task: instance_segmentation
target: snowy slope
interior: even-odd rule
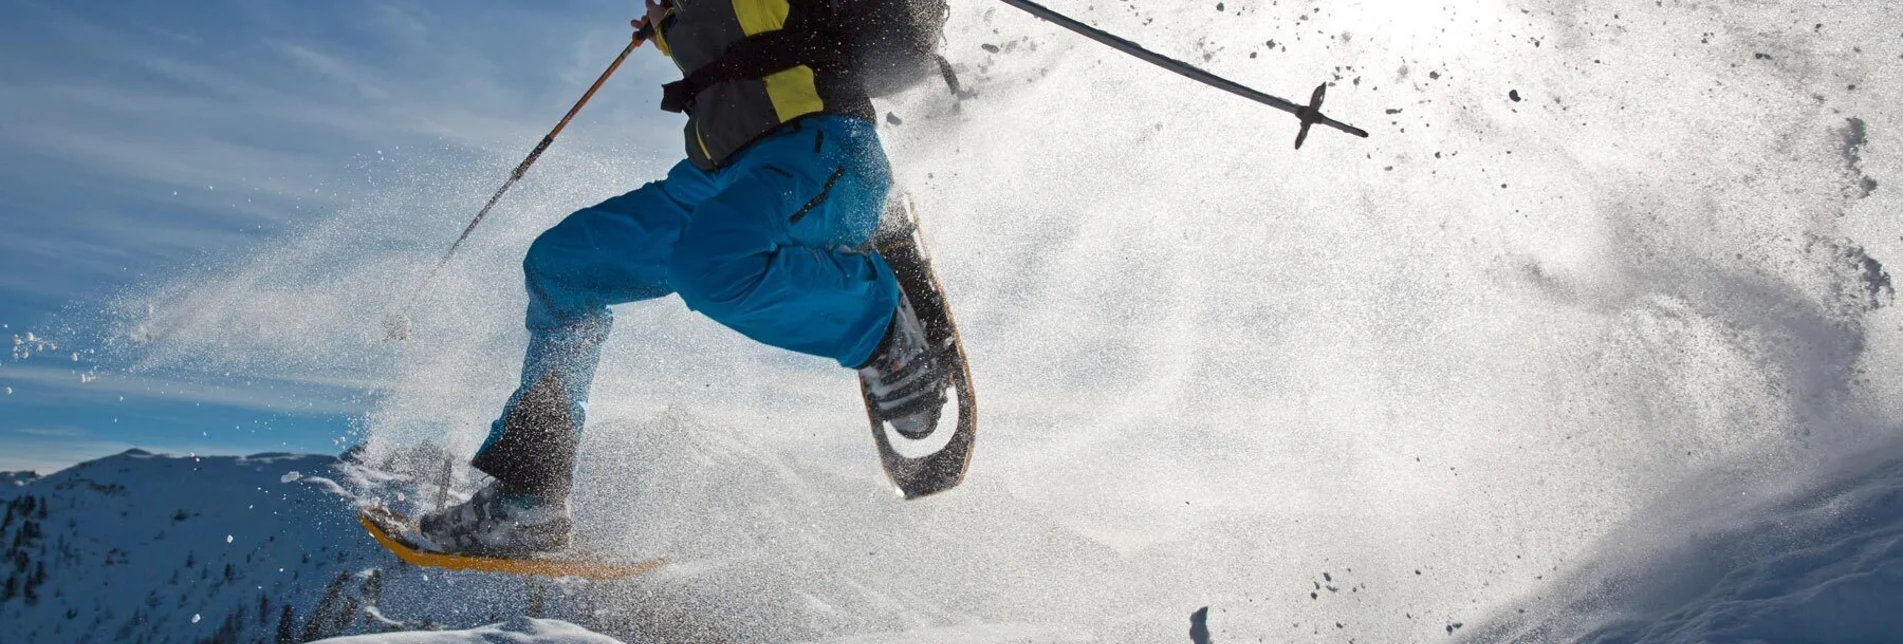
[[[322,640],[325,644],[620,644],[615,640],[558,620],[541,620],[529,618],[519,618],[505,623],[458,631],[430,632],[412,632],[342,637]]]
[[[1701,518],[1688,535],[1659,528],[1684,520],[1685,508],[1653,508],[1642,521],[1615,534],[1606,545],[1608,556],[1585,562],[1557,578],[1547,595],[1486,621],[1469,642],[1582,641],[1646,644],[1724,641],[1789,642],[1879,642],[1903,640],[1903,462],[1903,458],[1889,454],[1848,463],[1832,478],[1788,495],[1742,503],[1719,514]]]

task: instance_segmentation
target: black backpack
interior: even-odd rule
[[[847,64],[871,97],[888,96],[913,87],[936,73],[942,75],[956,87],[949,66],[938,52],[949,10],[946,0],[829,0],[834,32],[842,46]]]
[[[681,80],[664,85],[663,110],[681,112],[689,108],[701,90],[723,81],[757,78],[800,63],[824,67],[858,82],[867,97],[883,97],[908,89],[939,72],[955,97],[960,89],[949,64],[937,52],[949,11],[945,0],[793,0],[794,11],[784,29],[748,38],[730,47],[719,59],[693,71]]]

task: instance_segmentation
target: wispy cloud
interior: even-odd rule
[[[216,2],[191,12],[118,7],[108,11],[16,1],[1,3],[17,19],[0,29],[0,101],[0,163],[10,204],[0,206],[0,223],[39,221],[31,236],[0,236],[0,256],[21,256],[68,239],[98,240],[90,249],[69,242],[58,267],[0,260],[0,268],[15,274],[39,266],[35,280],[10,280],[10,287],[76,290],[134,269],[164,268],[202,249],[241,246],[335,207],[364,176],[359,157],[397,148],[438,150],[452,155],[434,163],[465,163],[470,154],[519,155],[570,99],[577,77],[590,77],[605,62],[624,23],[606,19],[627,10],[611,3],[569,11],[526,10],[501,3],[457,8],[354,2],[316,7],[287,2]],[[652,110],[651,87],[659,78],[638,79],[644,69],[659,75],[672,71],[653,62],[629,66],[621,83],[607,89],[586,118],[635,125],[614,135],[671,146],[675,126]],[[149,235],[159,226],[184,239],[157,245]],[[151,249],[150,255],[129,260],[122,248]],[[563,144],[576,145],[584,124]]]
[[[0,370],[0,380],[14,389],[9,405],[72,406],[116,402],[207,405],[276,413],[334,416],[360,414],[368,409],[367,394],[375,383],[345,378],[278,376],[265,377],[221,376],[217,383],[125,373],[94,373],[75,369],[32,365],[12,365]]]
[[[15,434],[46,437],[75,437],[87,435],[87,431],[81,428],[73,427],[25,427],[12,430]]]

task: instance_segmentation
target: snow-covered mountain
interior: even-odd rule
[[[281,632],[295,639],[361,628],[355,615],[342,619],[335,608],[345,593],[361,592],[376,555],[348,531],[349,496],[335,481],[341,464],[335,457],[262,454],[246,457],[178,457],[132,451],[85,463],[27,483],[7,505],[5,541],[10,562],[0,617],[22,641],[275,641]],[[313,610],[330,595],[325,611]]]
[[[9,642],[303,642],[336,635],[480,626],[537,611],[534,589],[514,579],[486,580],[476,575],[434,575],[401,564],[367,538],[353,516],[360,499],[383,494],[399,499],[409,485],[405,478],[332,456],[272,454],[232,457],[167,456],[132,450],[28,481],[6,505],[0,531],[6,565],[0,587],[0,619]]]

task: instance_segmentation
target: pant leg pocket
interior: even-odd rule
[[[756,181],[760,188],[772,191],[777,198],[777,215],[790,226],[797,224],[827,204],[829,197],[848,170],[842,166],[813,163],[814,167],[800,168],[796,165],[792,167],[780,164],[763,165],[753,173]]]
[[[760,163],[750,172],[759,180],[771,185],[778,200],[775,224],[783,227],[786,243],[821,248],[858,247],[876,230],[891,178],[876,140],[839,127],[810,127],[798,133],[771,141],[772,145],[747,153]]]
[[[797,208],[789,217],[789,224],[797,225],[804,218],[818,208],[822,207],[831,196],[832,192],[846,172],[846,168],[842,166],[834,168],[815,193]]]

